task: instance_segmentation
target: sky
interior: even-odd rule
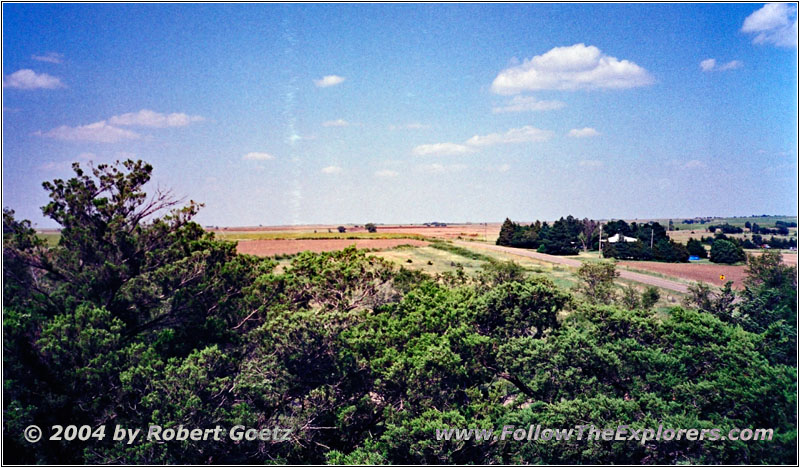
[[[163,188],[205,205],[195,219],[203,225],[232,226],[357,223],[483,222],[549,220],[568,215],[598,219],[793,214],[798,212],[798,72],[796,4],[12,4],[2,4],[3,45],[2,204],[42,228],[58,227],[40,213],[48,198],[41,182],[71,176],[71,163],[95,164],[139,158],[155,166],[149,189]]]

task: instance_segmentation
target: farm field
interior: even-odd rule
[[[390,249],[402,245],[425,246],[429,243],[416,239],[397,238],[399,239],[314,239],[310,240],[296,239],[267,239],[239,241],[236,248],[239,253],[261,256],[269,256],[299,253],[305,251],[320,252],[340,250],[352,245],[360,249]]]
[[[449,224],[443,227],[415,224],[377,225],[377,232],[371,234],[361,225],[343,224],[347,232],[341,233],[337,232],[338,225],[263,226],[253,227],[206,228],[219,238],[229,240],[273,239],[344,238],[417,238],[458,239],[490,242],[494,243],[500,231],[501,223],[474,223],[470,224]]]
[[[710,263],[702,264],[670,263],[643,261],[623,261],[618,263],[619,266],[633,271],[640,271],[656,273],[668,277],[672,277],[693,282],[698,281],[721,287],[728,281],[733,281],[733,287],[739,289],[743,288],[743,281],[745,277],[745,271],[746,267],[742,265],[721,265]],[[724,275],[725,279],[721,280],[719,275]]]

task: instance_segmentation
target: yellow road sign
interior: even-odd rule
[[[720,280],[723,280],[724,281],[726,277],[725,276],[724,274],[719,276]]]

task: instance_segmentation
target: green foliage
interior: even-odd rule
[[[636,242],[628,242],[604,243],[603,256],[609,258],[637,260],[651,260],[667,262],[688,262],[689,253],[686,247],[669,239],[665,228],[655,221],[645,224],[630,223],[630,225],[623,220],[609,222],[605,226],[605,231],[609,237],[619,234],[623,236],[636,238]]]
[[[572,255],[577,254],[579,249],[587,250],[598,242],[596,230],[599,225],[596,221],[587,219],[579,220],[570,215],[554,222],[552,226],[537,221],[529,226],[525,226],[514,223],[507,218],[502,226],[496,244],[500,245],[535,249],[542,253],[557,255]]]
[[[642,295],[641,303],[643,308],[647,310],[651,309],[660,299],[660,295],[657,288],[651,286],[646,288]]]
[[[611,262],[583,262],[577,273],[580,283],[578,290],[584,294],[591,303],[602,304],[608,304],[614,300],[614,279],[620,275],[616,270],[616,264]]]
[[[622,294],[620,298],[620,303],[625,309],[632,310],[639,308],[641,304],[639,292],[632,285],[628,285],[622,290]]]
[[[489,262],[494,261],[494,258],[474,251],[466,248],[451,244],[451,243],[440,241],[432,241],[429,245],[434,248],[452,253],[472,260],[483,261]]]
[[[717,239],[712,245],[709,258],[710,258],[711,262],[718,263],[734,264],[745,260],[745,254],[742,248],[736,243],[727,240]]]
[[[696,256],[702,259],[708,257],[708,252],[700,241],[689,237],[686,248],[690,256]]]

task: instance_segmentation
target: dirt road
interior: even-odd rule
[[[534,251],[523,249],[474,242],[452,241],[456,244],[470,248],[477,248],[498,251],[540,260],[552,263],[565,265],[577,268],[580,267],[582,262],[574,259],[539,253]],[[639,273],[622,270],[618,270],[621,278],[633,281],[679,292],[684,294],[688,293],[688,288],[686,284],[670,280]]]

